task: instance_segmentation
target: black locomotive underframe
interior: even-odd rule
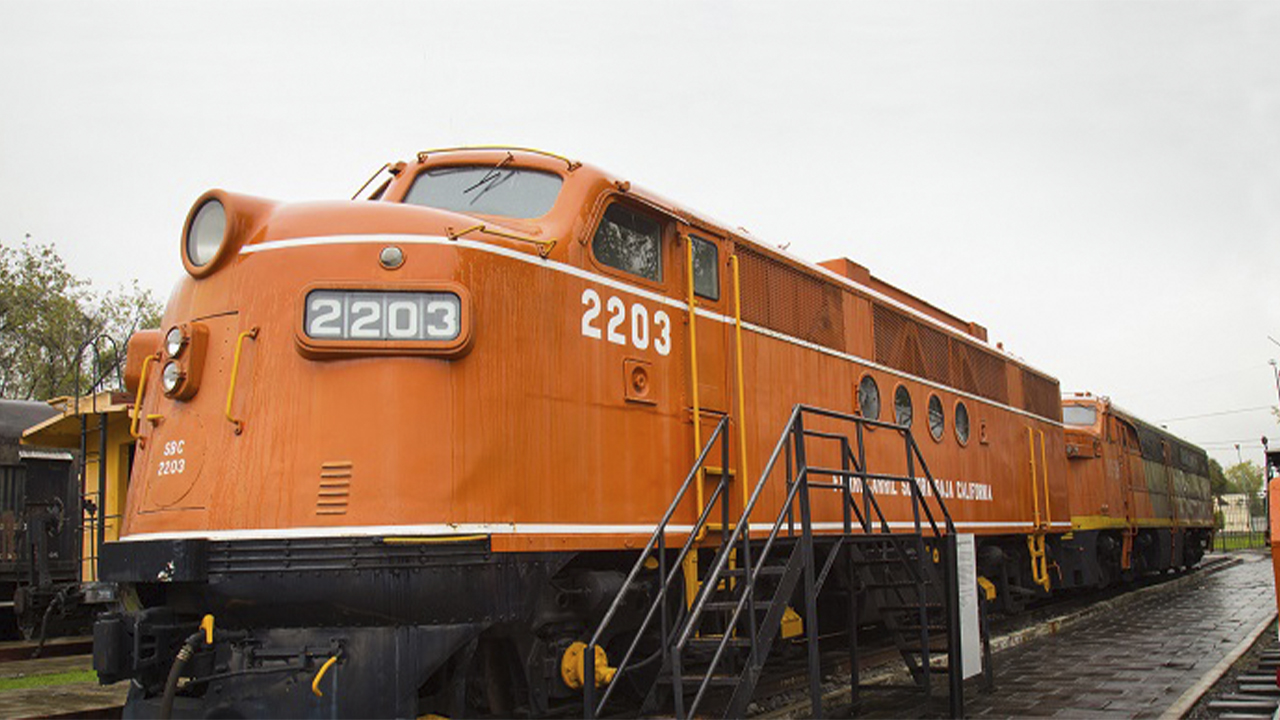
[[[450,542],[385,540],[380,537],[235,541],[173,540],[108,543],[102,551],[103,577],[121,583],[136,609],[102,616],[95,627],[95,665],[102,682],[133,681],[126,717],[148,717],[157,714],[166,677],[180,647],[207,613],[215,617],[215,643],[210,647],[199,644],[183,675],[191,678],[174,702],[174,716],[265,717],[418,717],[422,687],[448,662],[471,664],[480,633],[507,625],[526,629],[557,620],[551,581],[575,557],[573,553],[493,553],[488,538]],[[309,687],[325,661],[336,654],[340,659],[326,672],[317,697]],[[608,574],[585,571],[600,593],[608,592]],[[443,712],[461,698],[446,697],[435,706]],[[461,682],[440,690],[447,697]]]
[[[454,717],[474,711],[478,696],[488,715],[536,715],[581,698],[560,683],[558,659],[570,642],[584,636],[622,586],[622,569],[634,562],[634,553],[494,553],[487,537],[450,541],[368,537],[221,541],[193,540],[108,542],[102,553],[102,578],[122,584],[127,610],[102,616],[95,627],[95,668],[103,682],[133,681],[126,717],[155,717],[173,658],[206,613],[215,616],[215,643],[199,647],[182,675],[193,679],[175,699],[175,717],[415,717],[427,711]],[[979,539],[979,571],[993,581],[1010,611],[1043,594],[1030,581],[1024,536],[990,536]],[[1049,537],[1054,588],[1102,586],[1111,580],[1100,573],[1099,541],[1107,534],[1086,531]],[[1143,570],[1157,570],[1200,559],[1166,529],[1135,545],[1134,556]],[[309,686],[325,661],[336,654],[340,658],[323,677],[317,697]],[[494,687],[468,687],[467,678],[485,676],[509,697],[494,697]],[[633,624],[623,621],[617,631],[625,634]]]

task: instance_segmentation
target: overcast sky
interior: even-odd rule
[[[105,289],[134,278],[164,297],[182,272],[177,245],[181,224],[194,198],[212,186],[289,201],[349,197],[378,166],[422,149],[468,144],[536,146],[593,163],[815,261],[847,255],[876,275],[989,328],[991,339],[1061,379],[1063,390],[1091,389],[1203,446],[1226,465],[1236,461],[1235,443],[1260,462],[1259,435],[1280,436],[1266,407],[1278,403],[1270,360],[1280,352],[1280,259],[1280,4],[1272,2],[1179,2],[552,3],[422,2],[85,3],[0,1],[0,242],[54,241],[73,271]]]

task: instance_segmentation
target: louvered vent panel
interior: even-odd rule
[[[317,492],[316,515],[344,515],[347,511],[350,492],[350,486],[353,474],[353,464],[349,461],[331,461],[322,463],[319,484]]]
[[[875,338],[876,361],[881,364],[974,394],[1004,403],[1009,402],[1005,361],[999,357],[952,337],[941,331],[878,302],[873,307],[873,327]]]
[[[918,324],[903,315],[877,303],[873,308],[873,325],[876,349],[876,362],[919,376],[923,374],[925,365],[921,352]]]
[[[978,394],[978,386],[971,359],[974,352],[967,344],[952,340],[949,345],[949,350],[951,381],[952,386],[969,393]]]
[[[1005,361],[999,357],[978,349],[971,347],[969,357],[972,364],[979,395],[1003,403],[1008,404],[1008,379]]]
[[[948,338],[944,333],[920,324],[918,330],[924,365],[924,377],[939,383],[950,384]]]
[[[740,245],[737,250],[742,280],[742,313],[744,321],[836,350],[845,350],[842,305],[844,292],[837,286],[823,281]]]
[[[1022,368],[1021,374],[1023,387],[1023,409],[1034,414],[1057,421],[1061,421],[1061,404],[1059,386],[1056,382]]]
[[[875,345],[875,359],[877,363],[891,367],[898,367],[895,360],[894,348],[901,344],[907,329],[908,320],[899,313],[893,311],[878,303],[873,305],[873,326]]]

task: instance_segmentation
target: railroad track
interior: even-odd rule
[[[20,641],[0,643],[0,663],[41,658],[64,657],[68,656],[90,654],[92,650],[93,637],[83,636],[75,637],[50,639],[41,647],[36,641]],[[37,649],[41,650],[37,656]]]

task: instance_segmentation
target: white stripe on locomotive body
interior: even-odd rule
[[[656,530],[656,525],[594,525],[517,523],[489,524],[437,524],[370,526],[302,527],[297,528],[162,532],[133,534],[119,538],[123,542],[163,540],[200,539],[215,541],[359,537],[441,537],[480,535],[599,535],[603,534],[650,535]],[[1034,523],[1025,521],[955,521],[957,530],[1003,528],[1026,530],[1034,529]],[[817,522],[812,524],[816,531],[841,531],[844,527],[842,522]],[[668,525],[668,534],[686,534],[692,531],[692,525]],[[888,524],[894,529],[914,529],[914,522],[894,521]],[[1053,522],[1052,527],[1070,529],[1071,522]]]
[[[493,244],[464,240],[452,240],[445,236],[370,234],[319,236],[270,241],[242,247],[239,254],[246,255],[269,251],[319,246],[357,244],[419,244],[455,246],[498,255],[594,282],[687,312],[687,303],[621,281],[570,265]],[[835,350],[744,321],[743,328],[761,335],[871,368],[984,404],[1059,427],[1065,427],[1062,423],[949,386],[888,367],[862,357]],[[919,316],[935,326],[971,344],[978,343],[912,308],[832,273],[833,278],[844,280],[851,286]],[[734,318],[702,309],[696,309],[697,316],[727,324],[735,324]],[[1019,361],[1012,361],[1023,367],[1034,369]],[[993,350],[1008,360],[1012,360],[1003,353]]]

